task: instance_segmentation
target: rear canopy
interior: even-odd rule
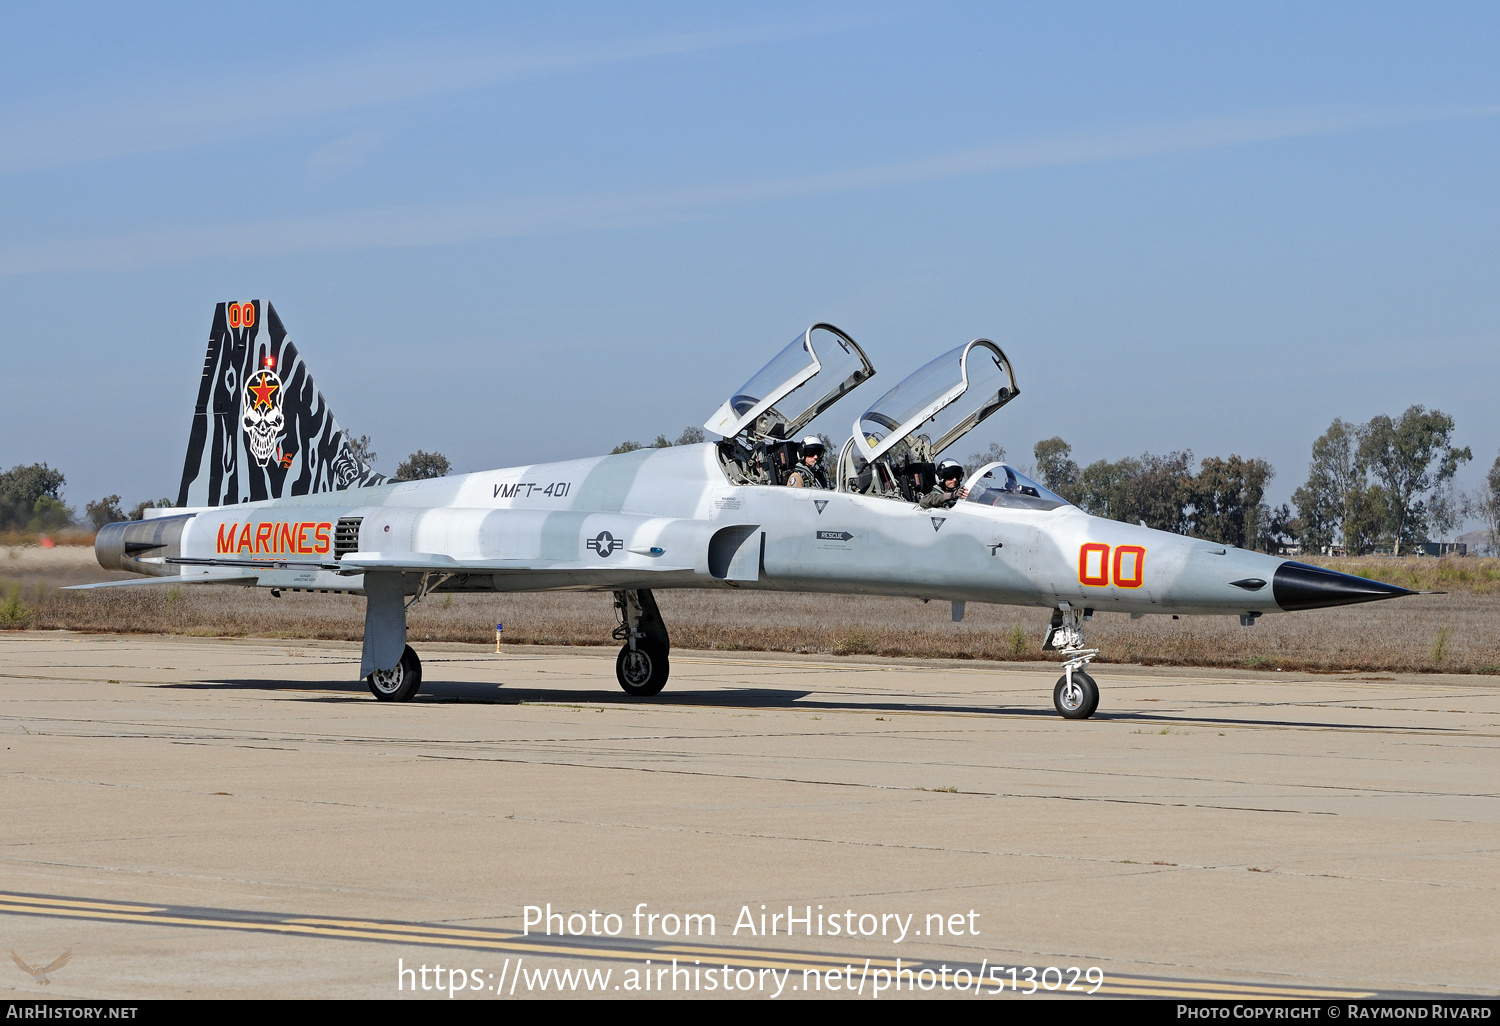
[[[728,399],[704,425],[704,429],[729,438],[745,431],[753,440],[769,437],[790,438],[839,399],[874,375],[875,369],[862,349],[844,332],[830,324],[818,322],[799,335]]]

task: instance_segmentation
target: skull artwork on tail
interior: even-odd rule
[[[285,426],[282,396],[282,382],[274,370],[262,369],[252,374],[244,391],[242,423],[250,450],[261,467],[265,467],[271,459],[278,438]]]

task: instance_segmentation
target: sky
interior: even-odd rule
[[[735,388],[811,322],[832,321],[864,346],[878,374],[815,425],[840,442],[858,413],[930,357],[978,336],[997,340],[1013,361],[1022,395],[952,450],[961,457],[997,441],[1024,468],[1038,439],[1062,435],[1080,463],[1169,450],[1266,458],[1276,470],[1269,498],[1281,503],[1306,477],[1310,446],[1336,416],[1357,422],[1419,404],[1449,413],[1476,457],[1460,479],[1474,484],[1500,454],[1500,6],[1492,4],[812,4],[280,5],[35,5],[8,10],[0,67],[0,467],[43,461],[65,472],[70,504],[118,493],[126,504],[176,493],[214,304],[261,298],[274,304],[344,428],[370,436],[384,473],[415,449],[442,451],[460,472],[586,456],[702,423]]]

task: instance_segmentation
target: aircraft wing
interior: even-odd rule
[[[484,559],[459,559],[440,553],[353,553],[345,556],[338,562],[336,572],[346,575],[374,572],[430,573],[521,573],[613,571],[621,568],[568,560]],[[637,560],[628,568],[633,571],[652,573],[668,571],[693,571],[693,564],[654,560],[644,562]]]

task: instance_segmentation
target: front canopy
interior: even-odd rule
[[[854,424],[854,439],[864,459],[873,462],[906,441],[924,459],[932,459],[1019,394],[1010,361],[994,342],[978,339],[939,356],[888,391]]]
[[[1004,463],[992,463],[976,471],[965,484],[963,497],[966,501],[984,505],[1011,508],[1032,509],[1045,511],[1068,505],[1067,501]]]
[[[862,349],[849,336],[830,324],[818,323],[806,330],[733,394],[704,425],[704,429],[729,438],[745,430],[755,438],[772,437],[789,438],[843,396],[876,373]]]

